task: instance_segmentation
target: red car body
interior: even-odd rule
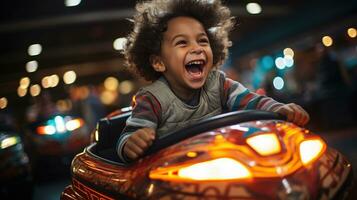
[[[146,155],[137,161],[129,164],[125,164],[119,161],[115,152],[115,137],[119,137],[121,129],[130,113],[125,113],[111,119],[102,120],[97,130],[99,134],[98,141],[87,147],[83,153],[77,155],[72,162],[72,184],[65,189],[61,196],[61,200],[88,199],[207,199],[337,199],[345,197],[352,180],[352,170],[351,166],[344,156],[337,151],[328,147],[320,137],[303,128],[281,120],[276,114],[259,111],[242,111],[220,115],[201,122],[195,125],[172,133],[156,141]]]

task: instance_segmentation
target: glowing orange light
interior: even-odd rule
[[[197,153],[195,152],[189,152],[185,155],[187,155],[187,157],[191,157],[192,158],[197,156]]]
[[[281,147],[278,139],[276,135],[277,134],[270,133],[269,134],[265,134],[254,136],[250,138],[247,139],[247,143],[256,151],[261,155],[264,156],[272,155],[280,152],[281,151]]]
[[[221,135],[216,135],[215,138],[217,140],[221,140],[225,138]]]
[[[309,139],[311,140],[306,140],[301,143],[300,144],[300,148],[299,146],[301,160],[304,165],[307,165],[319,157],[323,152],[326,147],[325,143],[320,139]]]
[[[255,178],[269,178],[286,176],[295,172],[310,163],[316,161],[323,153],[326,148],[326,146],[321,139],[310,134],[306,134],[306,130],[289,123],[276,123],[275,125],[283,134],[276,134],[272,132],[263,132],[249,137],[245,140],[246,144],[234,140],[230,140],[230,135],[220,134],[214,135],[214,140],[204,144],[199,143],[192,147],[192,151],[188,152],[180,156],[180,162],[166,163],[150,171],[149,176],[151,179],[175,182],[193,182],[216,181],[251,181]],[[232,126],[226,129],[234,129]],[[287,154],[284,152],[293,152]],[[199,152],[199,156],[195,155]],[[263,157],[271,155],[271,157]]]
[[[151,179],[172,180],[209,181],[231,180],[242,179],[247,179],[252,178],[252,175],[248,168],[235,159],[229,158],[220,158],[211,160],[201,162],[187,166],[181,167],[176,168],[178,169],[170,170],[160,169],[151,171],[149,176]]]
[[[248,169],[242,164],[236,160],[229,158],[221,158],[217,159],[199,163],[183,168],[179,169],[178,174],[179,177],[197,180],[219,180],[236,179],[240,179],[249,178],[252,176]]]

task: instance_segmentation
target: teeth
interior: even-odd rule
[[[187,64],[188,65],[193,65],[191,64],[201,65],[205,63],[202,61],[192,61]]]

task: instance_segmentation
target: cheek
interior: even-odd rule
[[[183,63],[184,59],[185,59],[186,51],[182,50],[174,50],[173,52],[172,50],[170,57],[171,55],[172,60],[176,65],[179,64]]]
[[[171,61],[175,60],[176,62],[181,59],[183,59],[185,55],[185,51],[181,49],[172,49],[166,54],[166,58],[171,60]]]
[[[165,66],[171,69],[177,69],[181,67],[183,62],[184,56],[181,56],[185,54],[178,54],[178,52],[172,51],[171,54],[166,55],[163,59]]]
[[[212,49],[209,49],[207,52],[207,56],[209,60],[210,63],[213,63],[213,54]]]

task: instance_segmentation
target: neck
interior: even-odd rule
[[[182,100],[182,101],[187,102],[191,101],[197,94],[199,94],[200,89],[194,90],[178,90],[178,88],[175,88],[170,86],[171,89],[176,96]]]
[[[190,102],[198,93],[199,95],[200,89],[185,89],[180,87],[176,87],[170,84],[165,77],[164,77],[172,92],[180,99],[185,102]]]

